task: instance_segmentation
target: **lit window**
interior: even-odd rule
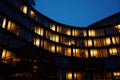
[[[4,58],[9,59],[11,55],[11,52],[6,50],[7,49],[3,49],[2,56],[2,60]]]
[[[89,30],[88,32],[89,36],[95,36],[95,30]]]
[[[76,30],[72,30],[72,35],[74,36],[78,36],[79,35],[79,31],[75,29]]]
[[[90,50],[90,53],[91,57],[98,57],[98,55],[97,50],[92,50],[94,49]]]
[[[117,49],[115,48],[110,48],[109,51],[110,55],[117,55]]]
[[[55,31],[55,25],[53,23],[50,27],[51,30]]]
[[[6,18],[4,18],[3,21],[2,28],[5,28],[6,24]]]
[[[61,26],[57,26],[57,32],[61,32],[62,34],[62,27]]]
[[[40,27],[36,27],[34,32],[42,36],[43,36],[43,32],[44,32],[43,28]]]
[[[56,35],[56,42],[59,42],[59,37],[60,36]]]
[[[15,29],[15,24],[10,21],[8,23],[7,30],[12,31],[16,30]]]
[[[70,71],[69,73],[66,73],[66,79],[72,80],[72,76],[74,75],[74,79],[77,79],[77,73],[73,73],[73,75]]]
[[[114,79],[116,80],[120,80],[120,72],[113,72]]]
[[[62,47],[61,46],[57,46],[56,50],[58,54],[59,53],[62,53]]]
[[[30,14],[33,19],[35,15],[34,11],[31,10],[30,13]]]
[[[39,46],[40,44],[40,39],[39,38],[35,38],[34,41],[34,45]]]
[[[65,48],[65,55],[67,56],[71,56],[71,48]]]
[[[72,73],[67,73],[66,76],[67,79],[72,79]]]
[[[65,33],[68,35],[71,35],[71,33],[70,29],[66,29]]]
[[[22,10],[23,12],[23,13],[27,14],[27,6],[23,6]]]
[[[112,37],[112,43],[115,44],[119,44],[119,37],[117,35],[116,37]]]
[[[114,27],[117,29],[120,33],[120,24]]]
[[[51,52],[55,52],[55,47],[56,46],[53,45],[49,46]]]
[[[92,46],[92,40],[88,40],[88,46]]]
[[[114,72],[113,75],[116,76],[120,76],[120,72]]]
[[[110,45],[111,43],[110,38],[106,38],[105,41],[105,45]]]
[[[85,36],[87,36],[86,31],[84,29],[83,34]]]

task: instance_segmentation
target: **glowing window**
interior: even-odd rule
[[[30,13],[30,15],[33,19],[35,15],[34,11],[31,10]]]
[[[78,36],[79,35],[79,31],[76,29],[74,30],[73,28],[72,33],[73,36]]]
[[[119,37],[117,35],[116,37],[112,37],[112,43],[115,44],[119,44]]]
[[[86,36],[87,36],[86,31],[87,30],[83,30],[83,35]]]
[[[120,76],[120,72],[114,72],[113,75],[116,76]]]
[[[65,55],[67,56],[71,56],[71,48],[65,48]]]
[[[42,36],[43,36],[44,31],[43,28],[39,27],[36,27],[34,32]]]
[[[55,25],[53,23],[50,27],[51,30],[55,31]]]
[[[2,28],[5,28],[6,24],[6,18],[4,18],[3,21]]]
[[[77,79],[77,74],[75,73],[72,74],[71,72],[67,73],[66,74],[66,79],[72,80],[72,76],[74,76],[74,79]]]
[[[40,44],[40,39],[39,38],[35,38],[34,41],[34,45],[39,46]]]
[[[88,42],[88,46],[92,46],[92,40],[89,39]]]
[[[22,10],[23,12],[23,13],[27,14],[27,6],[23,6]]]
[[[117,48],[110,48],[109,51],[110,55],[117,55]]]
[[[95,36],[95,30],[89,30],[88,33],[89,36]]]
[[[71,33],[70,29],[66,29],[65,34],[70,35],[71,35]]]
[[[61,32],[62,34],[62,27],[61,26],[57,26],[57,32]]]
[[[105,45],[110,45],[111,43],[110,38],[106,38],[105,41]]]
[[[57,46],[56,50],[58,54],[59,53],[62,53],[62,47],[61,46]]]
[[[2,56],[2,60],[4,58],[9,59],[11,55],[11,52],[5,49],[3,49]]]
[[[10,21],[8,23],[7,30],[12,31],[16,30],[15,29],[15,24]]]
[[[55,45],[49,45],[49,49],[51,52],[55,52]]]
[[[114,27],[117,29],[120,33],[120,24]]]
[[[90,49],[90,53],[91,57],[98,57],[98,55],[97,50],[92,49],[91,51]]]

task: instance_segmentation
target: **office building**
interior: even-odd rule
[[[78,27],[62,24],[52,20],[35,10],[33,6],[35,4],[33,0],[0,0],[0,79],[3,80],[120,80],[120,12],[108,17],[89,26],[85,27]]]

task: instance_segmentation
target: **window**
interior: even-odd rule
[[[63,33],[62,32],[62,27],[58,25],[57,26],[57,32]]]
[[[49,47],[49,51],[54,52],[55,52],[55,45],[54,44],[50,44]]]
[[[116,37],[112,37],[112,43],[115,44],[119,44],[119,36],[114,36]]]
[[[35,15],[34,11],[31,10],[30,13],[30,15],[33,19],[35,16]]]
[[[62,51],[62,46],[57,46],[56,50],[58,54],[59,52],[61,55]]]
[[[26,14],[27,14],[27,8],[28,10],[27,5],[26,7],[25,5],[21,7],[22,12]]]
[[[86,31],[87,30],[83,30],[83,33],[84,37],[87,36]]]
[[[73,29],[72,32],[72,36],[79,36],[79,31],[77,29]]]
[[[120,33],[120,24],[114,27],[117,29]]]
[[[110,55],[117,55],[117,48],[110,48],[109,51]]]
[[[34,41],[34,45],[38,46],[39,48],[40,44],[40,39],[39,38],[35,38]]]
[[[113,72],[114,79],[116,80],[120,80],[120,72]]]
[[[39,27],[35,27],[35,28],[34,32],[42,36],[43,36],[44,32],[43,28]]]
[[[91,49],[90,52],[91,57],[98,57],[98,53],[97,50],[93,49]]]
[[[56,31],[56,29],[55,24],[51,24],[50,27],[51,30]]]
[[[71,30],[68,28],[66,28],[65,33],[67,35],[71,35]]]
[[[6,18],[4,18],[3,21],[2,28],[5,28],[6,24]]]
[[[85,43],[84,41],[86,47],[88,47],[92,46],[92,40],[90,39],[86,40],[85,39]]]
[[[65,48],[65,56],[71,56],[71,48]]]
[[[95,36],[95,30],[89,30],[88,33],[89,36]]]
[[[111,44],[111,41],[109,37],[107,38],[105,38],[104,41],[104,45],[106,46]]]

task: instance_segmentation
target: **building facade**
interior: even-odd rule
[[[36,3],[32,0],[0,0],[0,68],[0,79],[3,80],[120,80],[120,25],[120,12],[113,15],[93,24],[87,27],[76,27],[62,24],[52,20],[43,15],[37,11],[31,6]]]

